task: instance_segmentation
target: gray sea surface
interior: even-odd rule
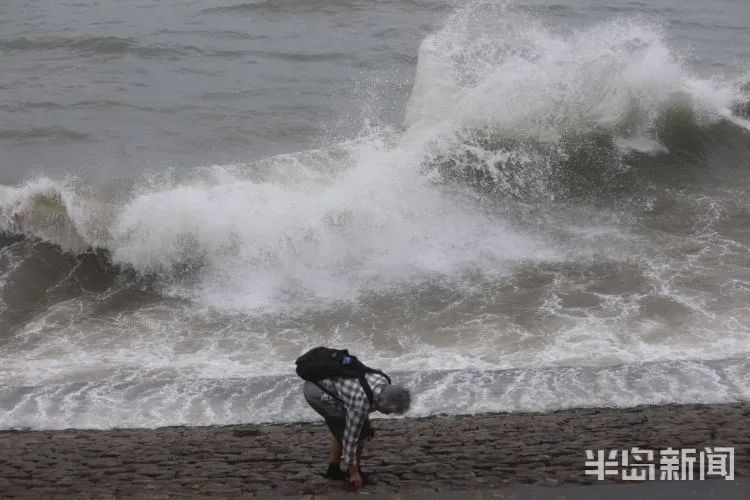
[[[300,420],[316,416],[304,403],[292,362],[304,350],[319,345],[345,347],[415,389],[414,415],[558,409],[567,407],[737,401],[750,399],[750,72],[750,3],[741,0],[632,2],[611,0],[514,1],[198,0],[5,1],[0,12],[0,428],[120,427]]]

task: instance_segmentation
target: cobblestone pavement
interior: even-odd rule
[[[488,491],[510,485],[532,484],[539,486],[597,483],[596,478],[584,474],[585,449],[621,449],[635,446],[650,449],[735,446],[735,477],[750,478],[750,403],[720,405],[655,406],[626,409],[575,409],[543,414],[499,414],[459,417],[444,416],[419,419],[391,419],[374,421],[377,434],[364,455],[364,470],[376,470],[380,482],[364,491],[393,498],[393,493],[418,495],[459,490]],[[329,495],[344,492],[343,484],[320,477],[327,464],[329,436],[324,425],[304,423],[280,425],[242,425],[218,427],[172,427],[153,429],[34,431],[0,431],[0,497],[38,497],[54,496],[85,498],[140,497],[157,498],[207,496]]]

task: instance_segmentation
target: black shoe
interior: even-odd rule
[[[341,470],[339,464],[329,464],[328,468],[326,472],[323,476],[326,478],[336,480],[344,480],[348,478],[348,473]]]
[[[326,472],[323,476],[326,478],[334,480],[346,480],[349,478],[349,474],[341,470],[338,464],[330,464]],[[360,468],[360,474],[363,486],[366,485],[372,485],[376,484],[378,480],[377,475],[373,472],[363,472]]]

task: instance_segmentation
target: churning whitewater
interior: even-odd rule
[[[296,420],[313,416],[302,405],[291,362],[311,345],[345,345],[372,364],[401,375],[419,396],[414,414],[541,410],[575,406],[630,406],[644,403],[737,401],[750,399],[750,277],[747,166],[750,150],[747,78],[740,72],[699,76],[686,50],[671,43],[661,25],[639,17],[621,16],[565,28],[551,13],[493,2],[475,2],[456,10],[420,44],[413,83],[398,127],[371,115],[359,133],[314,149],[247,162],[115,176],[95,183],[77,175],[32,175],[24,182],[0,188],[0,428],[148,426]]]

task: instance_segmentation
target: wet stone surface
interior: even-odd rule
[[[639,448],[654,449],[729,446],[735,447],[735,478],[750,478],[750,404],[659,406],[624,409],[575,409],[543,414],[499,414],[457,417],[375,420],[376,436],[364,453],[363,469],[378,472],[379,484],[366,487],[364,492],[372,493],[486,490],[511,485],[533,484],[546,486],[598,483],[595,477],[584,474],[585,450]],[[198,496],[226,497],[284,495],[327,495],[345,492],[344,484],[321,477],[327,465],[329,433],[321,423],[276,425],[245,425],[214,427],[171,427],[155,429],[32,431],[0,431],[0,497],[70,497],[109,498],[116,497],[164,498]],[[619,477],[609,477],[606,481],[620,481]]]

